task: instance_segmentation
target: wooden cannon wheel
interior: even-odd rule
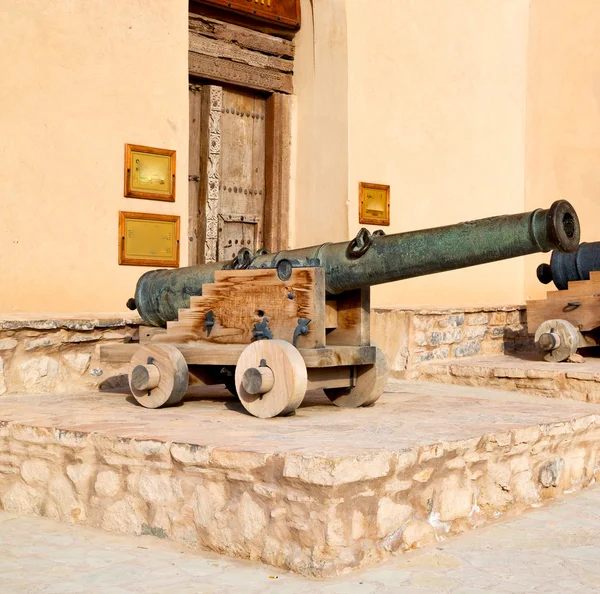
[[[188,367],[182,353],[175,347],[168,344],[147,344],[136,351],[131,360],[130,364],[129,383],[131,391],[138,403],[147,408],[157,408],[163,406],[173,406],[182,400],[188,387],[189,378]]]
[[[387,380],[388,372],[388,367],[386,357],[379,347],[376,347],[376,357],[375,364],[366,366],[357,366],[357,375],[354,387],[346,388],[327,388],[323,390],[327,396],[336,406],[351,408],[373,405],[384,392]]]
[[[294,346],[284,341],[276,340],[259,340],[247,346],[242,353],[237,364],[235,374],[235,382],[238,395],[243,406],[251,414],[260,418],[267,418],[292,413],[301,403],[307,390],[307,370],[303,358]]]
[[[554,319],[543,322],[537,329],[535,335],[535,341],[545,360],[551,362],[559,362],[567,360],[570,356],[576,353],[579,346],[579,332],[570,322],[560,319]]]

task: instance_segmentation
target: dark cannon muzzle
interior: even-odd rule
[[[128,302],[129,306],[134,306],[147,324],[163,327],[167,321],[177,319],[179,309],[189,307],[190,297],[202,294],[202,284],[214,282],[215,270],[237,268],[275,268],[280,279],[288,279],[292,267],[321,265],[325,271],[327,293],[333,295],[354,289],[497,261],[534,253],[555,250],[568,253],[576,250],[579,244],[580,230],[576,212],[567,201],[557,201],[548,209],[538,209],[532,212],[499,216],[430,229],[386,235],[381,232],[369,233],[365,228],[350,242],[331,243],[268,254],[259,252],[254,256],[246,249],[231,262],[220,262],[173,270],[157,270],[146,273],[138,281],[134,302]]]

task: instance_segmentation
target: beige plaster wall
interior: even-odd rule
[[[349,147],[349,231],[353,236],[358,229],[358,181],[391,184],[391,225],[384,230],[389,233],[448,224],[498,214],[524,211],[524,155],[528,2],[521,0],[430,0],[418,3],[411,0],[347,0]],[[376,305],[407,304],[459,305],[517,303],[523,300],[523,260],[513,260],[376,287],[373,300]]]
[[[347,57],[346,0],[301,0],[302,27],[295,39],[296,45],[294,84],[296,99],[294,145],[295,167],[293,185],[294,207],[291,213],[291,243],[293,247],[307,246],[330,241],[343,241],[347,238],[346,205],[348,194],[348,64]]]
[[[118,210],[182,214],[181,261],[187,263],[187,165],[188,113],[187,66],[187,0],[139,0],[98,2],[87,0],[23,0],[0,3],[0,71],[2,78],[0,93],[2,208],[0,219],[0,312],[121,311],[145,268],[117,266]],[[177,149],[177,203],[123,198],[123,163],[125,142]]]
[[[596,0],[531,0],[528,64],[527,142],[526,175],[526,203],[529,209],[536,205],[547,206],[557,199],[567,199],[574,205],[580,217],[583,241],[600,241],[600,2]],[[555,287],[541,285],[536,279],[535,268],[542,261],[549,261],[549,256],[535,256],[526,258],[525,283],[527,298],[543,298],[547,290]]]

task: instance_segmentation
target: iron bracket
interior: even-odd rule
[[[209,337],[212,329],[214,325],[214,316],[212,310],[211,310],[206,313],[204,325],[204,327],[206,330],[207,334],[207,338]]]
[[[309,331],[308,326],[312,319],[304,318],[298,318],[298,324],[294,331],[293,338],[293,343],[292,341],[293,346],[296,346],[297,340],[300,335],[307,335]]]
[[[273,339],[272,333],[268,327],[268,319],[265,315],[261,322],[254,323],[253,337],[257,340],[261,340],[266,339],[270,340]]]

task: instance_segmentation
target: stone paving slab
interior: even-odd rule
[[[328,593],[335,594],[367,594],[418,593],[455,594],[540,592],[546,594],[599,592],[600,586],[600,487],[593,487],[585,492],[568,497],[513,521],[481,528],[426,550],[409,552],[378,567],[323,581],[314,581],[270,567],[258,565],[208,553],[191,552],[176,545],[148,537],[114,535],[90,528],[68,526],[46,519],[30,517],[26,518],[0,512],[0,590],[5,594],[21,592],[52,594],[105,594],[168,593],[259,594],[281,592],[292,594]]]
[[[451,360],[429,361],[418,366],[418,376],[420,380],[457,385],[476,386],[521,392],[534,395],[560,399],[570,399],[595,403],[600,403],[600,358],[586,354],[584,363],[570,363],[566,362],[554,363],[544,361],[535,353],[520,353],[479,357],[470,357],[460,360]]]
[[[600,406],[572,401],[551,401],[518,394],[453,386],[396,382],[373,408],[339,410],[318,393],[311,394],[293,417],[262,420],[246,415],[238,403],[218,390],[188,398],[181,406],[162,410],[145,410],[123,394],[25,395],[3,396],[0,414],[0,506],[11,513],[42,515],[68,523],[86,524],[110,531],[167,538],[189,547],[208,549],[320,577],[371,565],[397,552],[431,544],[483,524],[527,510],[568,490],[580,490],[600,476]]]
[[[345,456],[367,452],[400,451],[419,446],[447,441],[456,441],[533,425],[574,420],[585,415],[600,413],[600,407],[574,402],[550,402],[526,396],[489,390],[470,390],[455,386],[396,381],[389,384],[383,397],[372,408],[342,409],[331,404],[321,391],[310,392],[294,416],[260,420],[247,414],[237,400],[220,388],[198,391],[179,406],[163,409],[146,409],[136,404],[131,396],[120,393],[98,393],[29,395],[3,395],[0,421],[126,438],[147,439],[276,454],[288,452],[331,457]]]

